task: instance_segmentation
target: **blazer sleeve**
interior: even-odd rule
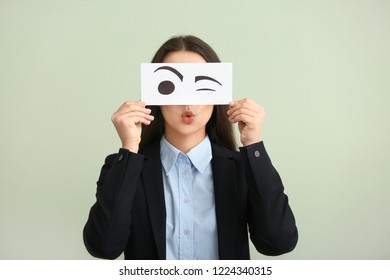
[[[130,235],[131,215],[132,205],[142,168],[143,159],[143,155],[131,153],[130,151],[124,149],[120,149],[118,154],[111,155],[107,157],[103,166],[97,183],[96,202],[91,208],[87,222],[84,228],[83,235],[84,243],[88,251],[91,255],[99,258],[112,259],[119,257],[126,247]]]
[[[248,189],[248,206],[249,220],[248,222],[251,241],[260,253],[273,256],[278,255],[292,251],[296,246],[298,238],[298,233],[293,213],[289,205],[288,198],[284,191],[284,187],[281,179],[277,171],[273,166],[264,146],[263,141],[255,144],[240,148],[241,155],[244,161],[244,166],[246,182]]]

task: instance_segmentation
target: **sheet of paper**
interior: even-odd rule
[[[187,105],[222,104],[228,104],[232,99],[232,63],[143,63],[141,66],[141,100],[148,105]]]

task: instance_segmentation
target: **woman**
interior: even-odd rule
[[[112,259],[117,258],[123,251],[126,259],[249,259],[248,228],[251,240],[259,252],[268,255],[279,255],[293,250],[297,242],[298,236],[294,217],[288,203],[280,177],[270,161],[261,139],[261,130],[264,117],[264,108],[249,99],[243,99],[226,105],[148,106],[141,102],[126,102],[112,115],[112,121],[122,142],[122,147],[118,153],[107,157],[97,184],[96,203],[92,206],[89,217],[84,229],[84,243],[90,254],[96,257]],[[220,62],[219,58],[209,45],[195,36],[173,37],[162,45],[153,58],[152,63],[191,63]],[[238,123],[242,147],[237,151],[232,128],[233,123]]]

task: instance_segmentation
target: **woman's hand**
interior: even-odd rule
[[[237,101],[233,101],[229,103],[230,108],[227,113],[229,117],[229,120],[233,123],[238,123],[239,130],[241,143],[245,146],[247,146],[261,141],[261,132],[265,116],[265,112],[263,107],[259,105],[254,101],[248,98]]]
[[[142,102],[138,101],[134,101],[130,102],[126,102],[120,106],[118,110],[112,115],[111,119],[116,129],[122,143],[122,148],[130,150],[132,152],[137,153],[141,139],[142,124],[149,125],[154,118],[151,114],[150,116],[151,110],[146,108],[145,109],[146,104]]]

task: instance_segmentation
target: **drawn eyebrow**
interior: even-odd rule
[[[196,76],[195,79],[195,83],[201,80],[209,80],[217,83],[222,86],[222,84],[218,81],[208,76]]]
[[[154,71],[154,73],[159,70],[168,70],[172,72],[178,76],[181,81],[183,81],[183,75],[178,71],[174,68],[169,66],[162,66],[158,68]]]

